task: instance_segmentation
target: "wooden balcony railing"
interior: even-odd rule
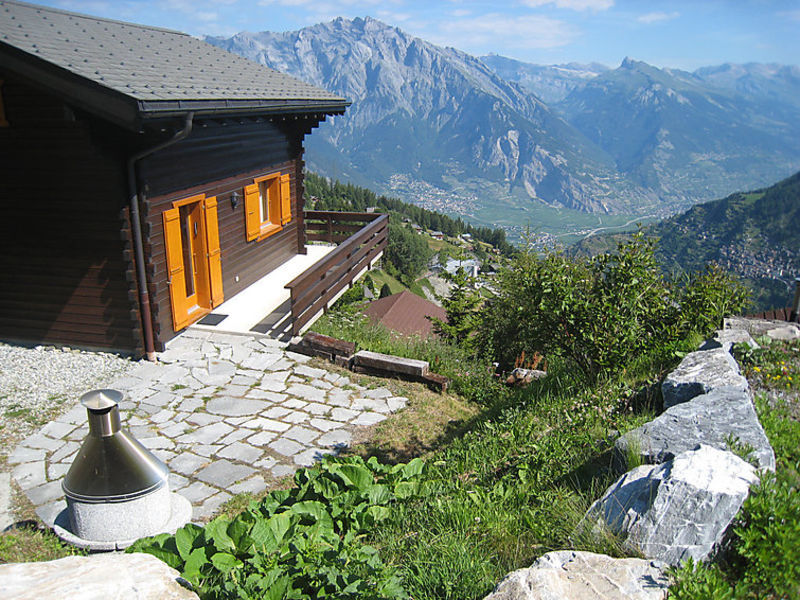
[[[318,315],[382,253],[388,241],[388,214],[356,213],[325,211],[305,211],[304,216],[307,241],[326,241],[339,244],[337,248],[285,286],[290,290],[293,335],[298,335],[305,325]]]

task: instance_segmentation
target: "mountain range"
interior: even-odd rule
[[[470,217],[480,209],[542,205],[588,212],[665,216],[687,206],[741,189],[764,185],[800,168],[800,73],[797,68],[759,65],[724,65],[691,73],[654,67],[628,58],[616,70],[597,65],[538,66],[491,55],[480,59],[451,48],[439,47],[371,18],[337,19],[293,32],[242,32],[230,38],[206,38],[208,42],[348,97],[353,103],[344,116],[332,118],[307,140],[307,161],[311,169],[433,208]]]

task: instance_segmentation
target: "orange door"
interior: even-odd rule
[[[173,322],[173,326],[176,331],[199,319],[222,301],[221,280],[216,203],[214,198],[206,199],[201,195],[174,203],[174,207],[163,213],[165,240]],[[209,241],[213,247],[213,252],[209,251]]]

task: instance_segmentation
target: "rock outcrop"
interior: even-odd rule
[[[198,600],[198,595],[178,583],[179,573],[152,555],[139,553],[129,554],[108,553],[88,556],[73,556],[46,562],[0,564],[0,596],[5,600],[35,600],[65,598],[72,600],[103,600],[107,599],[146,600]]]
[[[724,320],[724,328],[727,330],[742,330],[747,331],[752,337],[760,337],[765,336],[774,340],[782,340],[786,341],[796,339],[800,339],[800,326],[793,323],[763,319],[758,319],[739,317],[729,317]]]
[[[622,539],[629,550],[675,566],[690,558],[701,560],[708,558],[719,543],[748,494],[750,486],[758,481],[755,469],[731,452],[701,445],[698,449],[683,453],[662,464],[637,467],[619,478],[588,511],[584,525],[607,529]]]
[[[740,329],[724,329],[716,331],[713,337],[705,341],[699,348],[699,350],[710,350],[718,348],[722,348],[728,352],[731,352],[733,345],[739,343],[747,343],[751,348],[756,349],[761,348],[746,330]]]
[[[742,376],[738,365],[729,352],[720,347],[715,349],[698,351],[687,354],[675,370],[668,375],[662,384],[662,394],[664,410],[687,401],[699,395],[708,393],[718,388],[729,387],[745,391],[750,390],[746,379]]]
[[[615,444],[616,463],[623,467],[631,454],[638,455],[642,462],[653,464],[665,462],[684,452],[694,449],[701,443],[722,450],[753,448],[747,457],[763,469],[775,471],[775,455],[757,416],[749,393],[737,388],[723,388],[715,389],[709,393],[698,396],[687,402],[673,406],[652,421],[623,435]]]
[[[505,577],[485,600],[662,600],[667,598],[668,579],[664,573],[665,565],[654,561],[632,558],[619,559],[587,552],[559,551],[549,553],[537,559],[530,568],[514,571]]]

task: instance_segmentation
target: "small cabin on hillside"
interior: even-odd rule
[[[0,223],[0,340],[63,344],[150,355],[186,327],[293,256],[306,252],[303,195],[303,138],[329,115],[342,115],[349,103],[343,98],[178,32],[87,16],[29,4],[0,0],[0,197],[3,213]],[[309,293],[335,295],[331,290],[304,284]]]

